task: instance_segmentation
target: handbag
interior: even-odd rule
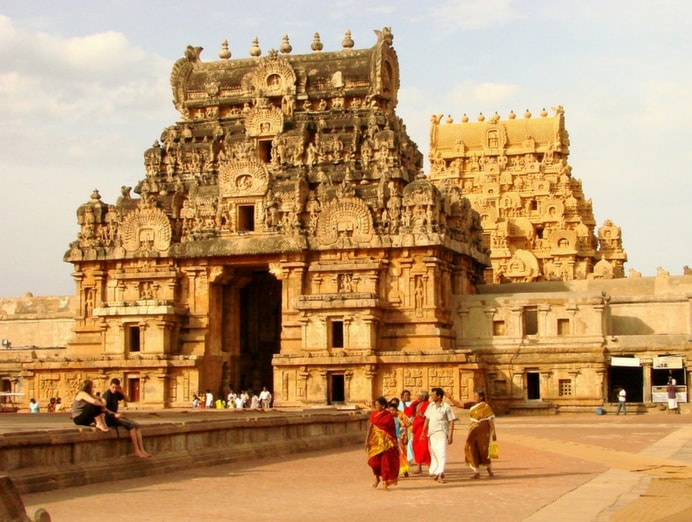
[[[499,457],[499,446],[497,442],[498,441],[491,441],[489,445],[488,452],[488,457],[491,459],[498,459]]]

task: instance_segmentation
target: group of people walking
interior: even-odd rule
[[[384,397],[378,397],[374,402],[365,443],[369,463],[375,477],[373,488],[380,486],[384,489],[397,484],[400,477],[408,477],[411,464],[418,467],[414,473],[421,474],[425,465],[428,469],[428,474],[438,483],[445,483],[445,471],[448,445],[454,442],[454,426],[457,418],[451,404],[445,401],[445,392],[441,387],[432,388],[432,395],[421,389],[416,400],[411,401],[411,392],[405,389],[399,398],[388,400]],[[473,472],[471,479],[480,479],[480,466],[486,466],[489,477],[494,476],[489,455],[490,442],[496,440],[493,410],[487,402],[484,390],[476,390],[473,402],[461,404],[452,398],[448,398],[454,406],[469,409],[470,423],[465,442],[465,460]]]

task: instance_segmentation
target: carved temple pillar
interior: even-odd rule
[[[648,403],[652,402],[652,361],[641,361],[643,377],[643,402]]]

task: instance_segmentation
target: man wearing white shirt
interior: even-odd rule
[[[259,399],[261,404],[261,409],[265,410],[270,408],[271,400],[272,396],[265,386],[262,390],[259,395]]]
[[[422,437],[427,433],[431,458],[431,463],[429,469],[429,473],[434,479],[440,483],[445,483],[444,474],[446,462],[447,449],[447,445],[453,443],[453,438],[454,424],[456,417],[450,405],[443,401],[444,392],[440,387],[432,389],[432,401],[425,413],[425,422]]]

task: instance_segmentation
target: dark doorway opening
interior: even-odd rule
[[[257,393],[265,386],[274,394],[272,361],[274,354],[280,353],[281,319],[281,283],[265,269],[248,270],[236,271],[236,276],[229,283],[229,290],[235,297],[236,306],[230,306],[231,310],[224,311],[225,320],[233,320],[233,310],[237,310],[237,348],[229,350],[234,354],[230,370],[227,374],[230,378],[228,384],[236,390],[250,389]]]
[[[540,387],[540,374],[537,372],[527,372],[526,376],[527,382],[527,400],[541,400]]]
[[[345,381],[343,373],[331,373],[329,379],[329,393],[328,404],[341,404],[345,403]]]
[[[609,387],[608,402],[617,402],[617,391],[620,387],[624,388],[627,394],[627,402],[643,402],[643,371],[641,367],[615,366],[609,367]]]

